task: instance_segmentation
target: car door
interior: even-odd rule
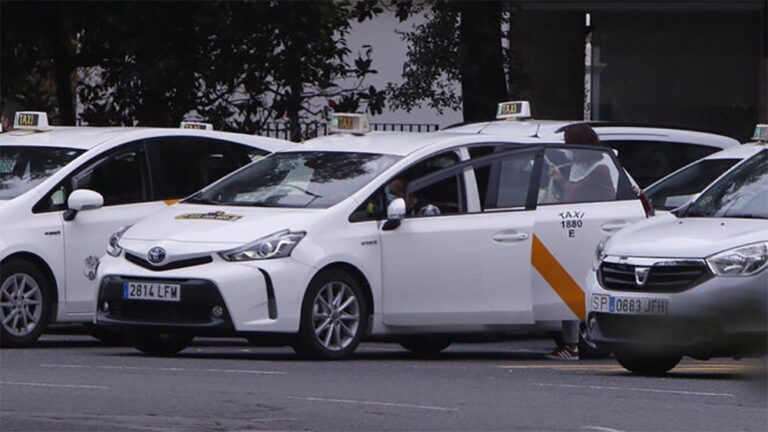
[[[101,208],[79,212],[73,220],[64,222],[65,261],[66,269],[66,298],[69,314],[88,314],[92,312],[96,287],[95,282],[96,270],[100,257],[105,254],[108,237],[121,226],[130,224],[159,210],[165,206],[164,202],[152,199],[146,154],[142,141],[122,145],[88,163],[68,179],[69,190],[88,189],[98,192],[104,197],[104,204]]]
[[[631,191],[629,181],[611,149],[579,146],[551,146],[546,149],[537,199],[537,206],[531,254],[534,312],[536,321],[584,319],[584,284],[594,260],[596,245],[607,236],[634,222],[646,218],[642,204]]]
[[[533,201],[530,197],[538,152],[530,150],[482,157],[437,172],[409,183],[406,199],[409,204],[409,214],[397,229],[381,233],[382,253],[383,317],[386,326],[442,326],[532,323],[529,255],[534,218]],[[476,177],[489,184],[477,185],[487,193],[478,200],[483,204],[472,206],[465,202],[456,209],[448,208],[440,201],[461,200],[461,195],[478,199],[477,188],[466,190],[464,184],[474,184]],[[419,206],[435,205],[440,211],[422,215]]]

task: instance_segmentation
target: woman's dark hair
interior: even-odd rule
[[[595,132],[589,125],[582,123],[577,123],[575,124],[569,125],[564,128],[564,140],[566,144],[572,144],[589,145],[600,146],[602,145],[597,134]]]

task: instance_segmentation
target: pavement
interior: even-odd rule
[[[289,348],[261,348],[237,339],[198,339],[176,358],[148,358],[129,347],[105,347],[87,335],[45,335],[37,348],[0,350],[0,431],[75,431],[219,431],[300,430],[334,431],[435,430],[599,431],[768,431],[766,359],[737,361],[717,359],[705,362],[686,359],[665,378],[637,377],[625,372],[613,359],[571,362],[545,360],[542,356],[552,348],[552,341],[537,339],[489,344],[455,344],[436,359],[419,360],[395,344],[369,343],[361,345],[352,360],[331,362],[299,361]]]

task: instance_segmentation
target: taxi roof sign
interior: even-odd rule
[[[330,128],[330,132],[335,133],[349,133],[357,135],[361,135],[370,131],[370,127],[368,119],[365,114],[357,113],[333,113],[331,117]]]
[[[181,129],[205,130],[213,130],[213,125],[209,123],[197,122],[189,122],[183,121],[179,124]]]
[[[14,129],[24,130],[43,131],[50,130],[47,114],[44,112],[24,111],[20,111],[15,113],[14,122]]]
[[[530,105],[529,101],[509,101],[507,102],[498,103],[496,118],[500,120],[505,119],[531,118]]]
[[[755,128],[754,134],[752,138],[755,141],[768,142],[768,124],[758,124]]]

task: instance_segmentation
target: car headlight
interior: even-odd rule
[[[259,239],[238,248],[218,253],[222,258],[228,261],[241,261],[258,260],[287,257],[306,234],[304,231],[294,232],[288,230],[284,230]]]
[[[113,257],[117,257],[121,254],[123,249],[119,245],[119,241],[124,234],[132,225],[128,225],[126,226],[122,226],[114,233],[110,237],[108,241],[107,249],[107,253]]]
[[[722,276],[748,276],[756,273],[765,268],[768,263],[768,242],[764,242],[737,247],[711,256],[706,259],[710,269],[717,275]]]
[[[595,250],[595,254],[592,268],[594,271],[598,269],[602,261],[606,256],[605,249],[605,245],[610,237],[605,237],[598,243]]]

